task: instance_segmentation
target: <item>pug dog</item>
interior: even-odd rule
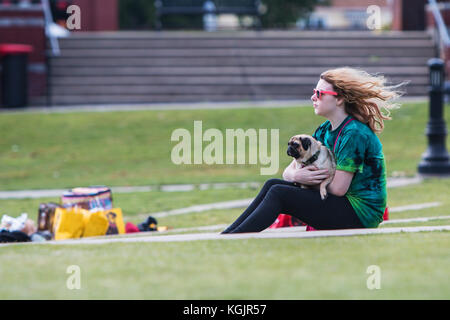
[[[320,194],[322,200],[325,200],[327,196],[327,191],[326,189],[333,179],[336,169],[336,163],[335,158],[332,152],[320,142],[308,135],[295,135],[289,140],[288,145],[287,154],[296,160],[296,168],[301,168],[309,165],[313,165],[319,169],[328,169],[329,177],[321,182],[319,186]],[[303,188],[307,188],[310,186],[300,185]]]

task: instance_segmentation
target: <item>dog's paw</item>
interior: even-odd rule
[[[323,200],[327,200],[325,199],[329,196],[328,195],[326,191],[322,191],[321,189],[320,193],[322,201]]]

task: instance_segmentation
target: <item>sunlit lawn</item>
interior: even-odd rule
[[[263,239],[166,243],[121,243],[98,245],[74,245],[20,244],[0,248],[1,269],[0,299],[329,299],[448,299],[450,292],[448,273],[450,267],[449,232],[427,232],[425,233],[305,239]],[[0,118],[2,133],[0,141],[0,190],[60,188],[101,184],[112,186],[233,181],[263,181],[271,177],[281,177],[281,170],[291,161],[285,154],[285,142],[292,135],[300,132],[311,133],[322,120],[314,116],[310,108],[291,107],[271,109],[155,111],[55,114],[3,114]],[[203,120],[203,128],[244,128],[280,128],[280,171],[274,176],[260,176],[259,165],[206,165],[176,166],[171,162],[170,153],[175,143],[170,141],[171,132],[177,128],[193,129],[193,120]],[[427,119],[426,104],[408,104],[393,113],[394,120],[386,123],[386,130],[380,137],[383,144],[389,175],[415,175],[420,157],[427,147],[424,129]],[[219,190],[198,190],[186,192],[159,192],[113,193],[114,205],[123,209],[125,221],[140,223],[148,214],[201,204],[254,197],[259,189],[226,188]],[[388,189],[388,204],[390,208],[418,203],[439,202],[439,207],[391,213],[391,219],[450,215],[450,184],[447,179],[428,179],[420,184]],[[245,208],[225,210],[213,210],[158,218],[158,224],[176,229],[231,223]],[[35,221],[39,204],[43,202],[60,202],[58,198],[0,200],[0,213],[16,216],[25,211]],[[69,265],[78,265],[81,271],[81,290],[69,290],[66,285],[68,275],[66,271]],[[381,290],[367,289],[367,267],[377,264],[381,271]],[[449,219],[418,223],[407,223],[381,226],[449,225]],[[152,233],[158,237],[164,233]]]
[[[233,181],[264,181],[269,177],[260,174],[260,168],[265,167],[258,157],[258,163],[245,165],[209,165],[205,164],[187,165],[175,165],[171,159],[171,150],[178,143],[171,141],[172,132],[178,128],[187,129],[193,137],[194,120],[202,120],[203,132],[213,127],[223,132],[227,129],[267,129],[270,138],[270,129],[279,129],[279,163],[278,173],[272,176],[280,176],[284,167],[291,161],[285,151],[288,139],[294,134],[303,133],[312,134],[314,130],[324,119],[314,115],[311,107],[290,107],[284,108],[189,110],[111,112],[92,113],[84,112],[57,114],[1,114],[0,121],[2,135],[0,139],[0,190],[65,188],[102,184],[111,186],[146,185],[172,183],[191,183]],[[426,148],[425,126],[429,117],[426,103],[409,103],[392,113],[393,121],[386,121],[386,129],[380,136],[387,163],[388,175],[415,175],[422,154]],[[446,112],[446,120],[450,123],[450,113]],[[203,142],[203,148],[209,143]]]

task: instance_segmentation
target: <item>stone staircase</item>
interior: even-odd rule
[[[309,99],[321,72],[327,69],[342,66],[360,67],[371,73],[382,73],[395,84],[405,80],[412,81],[407,87],[407,96],[426,96],[428,79],[427,60],[435,55],[435,49],[431,37],[423,32],[397,32],[375,33],[367,31],[261,31],[234,33],[174,32],[125,32],[103,33],[74,33],[70,38],[60,39],[61,56],[51,59],[51,100],[54,105],[147,103],[177,102],[238,101]]]

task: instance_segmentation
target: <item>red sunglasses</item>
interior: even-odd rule
[[[313,89],[315,96],[316,94],[317,99],[321,99],[322,95],[323,94],[327,94],[334,95],[334,96],[338,95],[338,93],[333,91],[328,91]]]

